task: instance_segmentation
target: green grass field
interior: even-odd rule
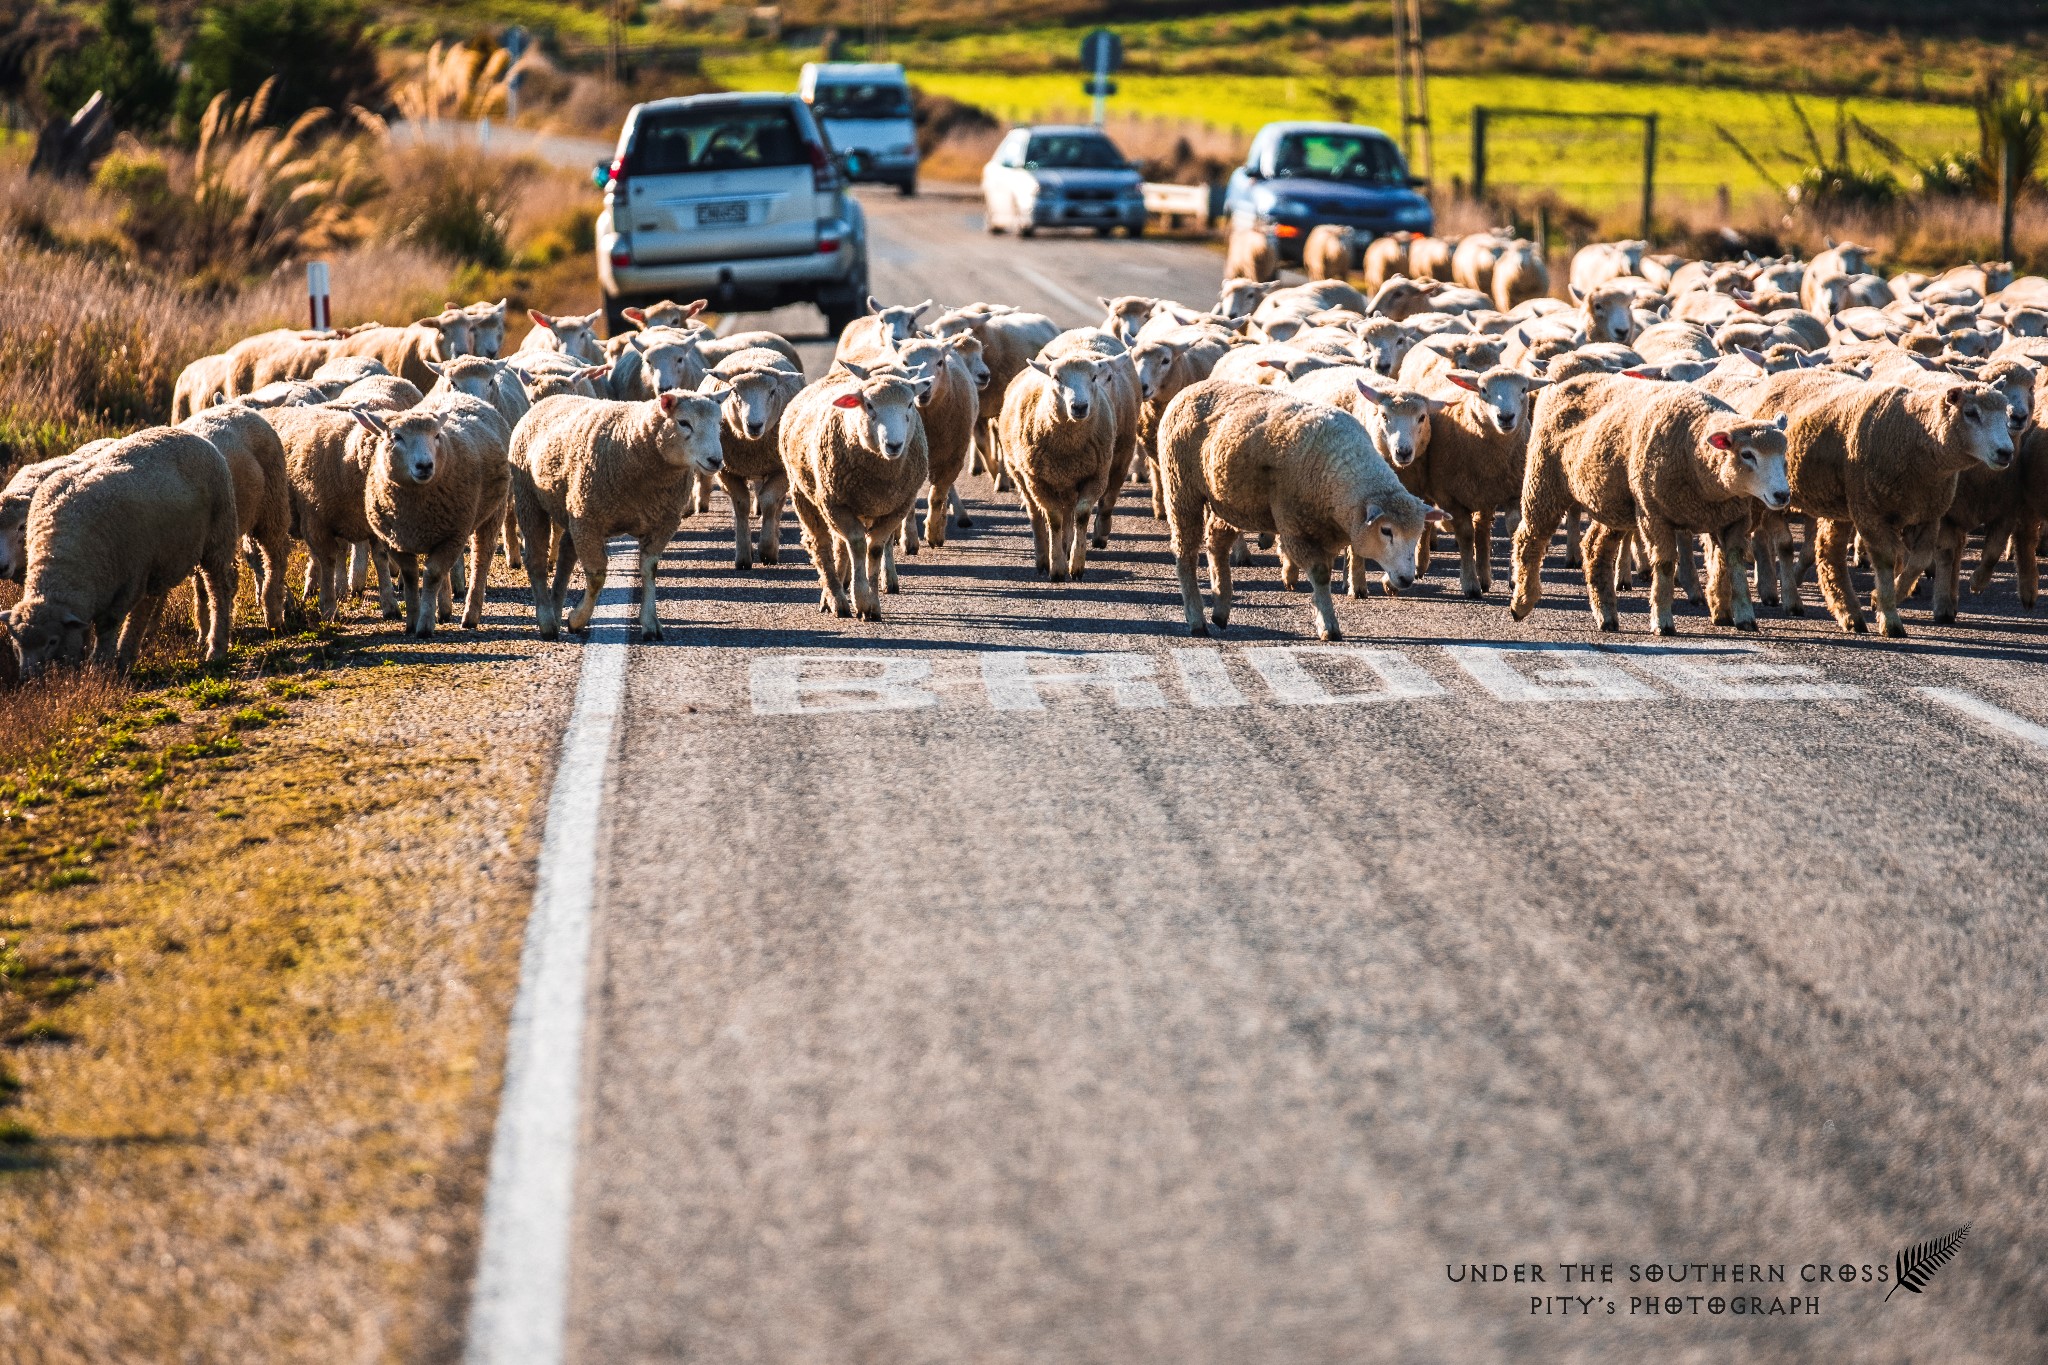
[[[1578,112],[1653,112],[1659,115],[1658,184],[1660,198],[1709,203],[1722,184],[1740,201],[1770,188],[1714,131],[1715,123],[1727,128],[1788,183],[1813,159],[1786,96],[1678,85],[1634,84],[1508,75],[1493,77],[1445,76],[1430,80],[1437,181],[1470,177],[1470,110],[1479,104]],[[1489,182],[1498,187],[1549,188],[1594,210],[1629,201],[1638,193],[1641,169],[1640,132],[1636,125],[1496,120],[1489,135]],[[1260,124],[1277,119],[1330,117],[1321,82],[1302,77],[1132,75],[1119,78],[1120,94],[1110,102],[1112,115],[1183,120],[1249,136]],[[1010,75],[912,70],[912,79],[926,90],[971,102],[1013,122],[1076,115],[1087,107],[1074,74]],[[1976,145],[1974,113],[1967,107],[1877,99],[1849,99],[1847,110],[1918,158]],[[708,75],[735,88],[793,88],[797,66],[752,57],[708,62]],[[1397,118],[1392,78],[1360,78],[1341,83],[1343,92],[1358,102],[1354,119],[1394,131]],[[1808,98],[1801,102],[1832,155],[1833,100]],[[1851,148],[1858,163],[1881,164],[1867,148]]]

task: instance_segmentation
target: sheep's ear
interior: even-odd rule
[[[1455,369],[1446,373],[1446,377],[1453,385],[1469,391],[1479,392],[1481,387],[1479,375],[1469,370]]]
[[[1830,236],[1824,236],[1824,242],[1827,249],[1834,249],[1837,245],[1836,241]]]
[[[1364,510],[1364,519],[1368,524],[1378,521],[1384,513],[1382,505],[1376,501],[1366,503]]]
[[[712,376],[708,376],[701,382],[698,395],[721,402],[735,391],[735,386],[721,382]]]
[[[600,364],[587,366],[581,368],[575,372],[575,378],[582,380],[589,380],[609,373],[612,367]]]
[[[1107,297],[1101,296],[1096,296],[1097,303],[1106,310],[1113,309],[1113,301]]]
[[[1271,357],[1262,357],[1255,363],[1261,367],[1283,370],[1287,369],[1287,361]]]
[[[1029,367],[1041,373],[1051,376],[1053,372],[1052,367],[1040,357],[1033,357],[1028,363]]]
[[[1760,368],[1767,368],[1766,359],[1762,353],[1749,347],[1737,345],[1736,352],[1742,359]]]
[[[1365,397],[1376,405],[1384,405],[1387,396],[1372,387],[1364,379],[1357,379],[1355,383],[1360,394]]]
[[[1552,381],[1546,378],[1538,377],[1532,377],[1526,387],[1525,393],[1534,393],[1550,385]]]
[[[1659,380],[1665,377],[1660,367],[1638,366],[1618,371],[1621,376],[1639,379],[1654,380]]]
[[[443,365],[430,360],[422,360],[426,367],[437,376],[443,375],[445,371]]]
[[[871,294],[867,298],[867,310],[869,314],[875,314],[881,312],[883,307],[877,297]]]
[[[1449,513],[1433,505],[1429,505],[1425,507],[1424,518],[1426,524],[1449,525],[1453,519]]]
[[[862,395],[856,391],[849,391],[840,395],[832,401],[834,408],[852,409],[862,406],[863,400]]]
[[[1583,303],[1585,296],[1583,292],[1574,284],[1568,283],[1568,291],[1571,298],[1574,302]]]
[[[692,301],[685,306],[685,320],[694,318],[708,307],[709,299],[702,298]]]
[[[351,410],[356,421],[366,430],[379,435],[388,434],[388,425],[378,416],[368,409],[358,408]]]
[[[870,377],[871,369],[845,360],[838,361],[840,367],[856,379],[864,381]]]
[[[1778,430],[1782,432],[1788,430],[1789,424],[1789,414],[1779,413],[1775,420],[1775,424]]]
[[[646,326],[646,315],[643,309],[636,307],[629,307],[622,310],[622,315],[629,321],[641,327]]]
[[[667,415],[673,416],[674,410],[683,396],[682,392],[678,390],[669,390],[659,394],[656,400],[662,412]]]
[[[89,624],[74,612],[66,611],[62,619],[62,624],[65,630],[84,630]]]
[[[552,319],[537,310],[529,308],[528,313],[530,320],[537,326],[553,330],[554,324]]]
[[[1725,451],[1733,449],[1735,443],[1726,431],[1716,431],[1709,434],[1706,439],[1706,443],[1715,449]]]

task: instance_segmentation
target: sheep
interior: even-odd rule
[[[370,408],[393,412],[403,411],[417,405],[424,396],[420,387],[411,381],[395,375],[372,375],[346,384],[324,401],[335,405],[356,408]]]
[[[1337,367],[1316,371],[1288,385],[1287,393],[1348,411],[1362,423],[1377,453],[1396,471],[1410,467],[1427,448],[1431,433],[1430,416],[1442,406],[1440,402],[1357,367]],[[1347,585],[1353,597],[1365,596],[1363,575],[1355,564]]]
[[[1358,246],[1356,229],[1346,226],[1321,224],[1311,230],[1304,244],[1303,257],[1304,272],[1311,280],[1346,279],[1352,271],[1357,258]]]
[[[211,443],[190,432],[158,427],[142,429],[45,478],[30,507],[25,530],[27,568],[21,597],[10,614],[19,674],[29,677],[53,661],[82,662],[88,631],[96,635],[95,658],[124,670],[131,669],[168,593],[189,576],[195,579],[195,617],[208,663],[227,657],[238,575],[236,494],[227,461]]]
[[[1263,283],[1275,280],[1279,269],[1277,249],[1267,234],[1247,229],[1232,231],[1228,239],[1224,277],[1225,281],[1246,280]]]
[[[924,538],[935,546],[944,546],[949,511],[961,504],[955,485],[965,468],[979,412],[978,386],[967,354],[979,351],[979,344],[971,333],[945,339],[915,338],[900,343],[895,347],[896,364],[915,380],[929,385],[918,406],[926,437],[929,492]],[[900,546],[906,555],[916,554],[919,533],[914,512],[904,518]],[[1131,418],[1135,427],[1135,401]]]
[[[183,368],[175,381],[170,420],[175,424],[195,412],[210,406],[230,389],[231,361],[224,353],[200,357]]]
[[[1433,403],[1429,440],[1416,459],[1398,472],[1403,484],[1446,512],[1459,548],[1461,591],[1468,597],[1479,597],[1491,589],[1491,533],[1497,509],[1515,504],[1522,491],[1526,459],[1529,395],[1546,387],[1546,382],[1515,369],[1497,365],[1483,371],[1452,369],[1425,376],[1414,386]]]
[[[1580,303],[1584,336],[1590,341],[1630,344],[1639,331],[1646,330],[1638,326],[1633,309],[1638,295],[1621,278],[1611,279],[1589,291],[1574,290],[1574,300]]]
[[[1817,290],[1828,279],[1840,276],[1859,276],[1867,273],[1873,249],[1850,242],[1836,243],[1831,237],[1826,239],[1826,248],[1806,264],[1799,290],[1802,305],[1817,312],[1814,303]],[[1885,290],[1886,300],[1891,297],[1888,286]]]
[[[1515,238],[1514,228],[1510,225],[1494,230],[1469,234],[1460,239],[1452,257],[1451,276],[1455,284],[1486,296],[1490,293],[1492,273],[1498,257]]]
[[[292,527],[291,492],[283,447],[277,433],[261,413],[237,402],[195,413],[180,424],[180,428],[208,440],[225,458],[234,488],[240,538],[253,548],[250,565],[268,629],[281,631],[285,622],[286,571]]]
[[[835,350],[835,359],[852,358],[866,365],[872,365],[888,347],[918,334],[917,319],[934,304],[930,298],[916,305],[884,306],[871,294],[867,300],[868,314],[850,322],[840,335]]]
[[[750,570],[754,561],[750,507],[759,515],[759,562],[768,565],[778,564],[782,508],[788,491],[788,477],[781,460],[779,434],[786,408],[805,385],[801,371],[777,352],[755,347],[724,358],[699,386],[725,389],[721,404],[723,464],[716,477],[728,497],[734,522],[736,570]]]
[[[521,342],[519,352],[561,352],[592,366],[606,360],[603,346],[596,337],[595,326],[602,314],[602,310],[583,315],[547,315],[529,308],[528,315],[534,325]]]
[[[509,457],[511,491],[521,535],[529,549],[524,561],[534,597],[538,632],[543,640],[557,639],[570,575],[580,563],[585,578],[585,592],[566,622],[573,632],[585,632],[605,581],[608,539],[631,534],[638,542],[640,592],[639,639],[662,639],[654,576],[661,555],[680,525],[696,474],[717,474],[723,466],[720,411],[724,390],[695,393],[668,392],[651,401],[628,403],[563,394],[540,400],[512,436]],[[562,537],[551,586],[543,548],[558,530]]]
[[[801,373],[803,366],[801,356],[794,345],[778,334],[762,330],[748,330],[721,336],[699,333],[697,339],[698,355],[708,369],[712,369],[737,352],[750,349],[769,349],[783,356]]]
[[[1416,548],[1436,512],[1402,487],[1351,413],[1279,391],[1210,378],[1191,385],[1170,402],[1160,421],[1160,457],[1170,530],[1188,628],[1192,636],[1208,635],[1196,572],[1197,554],[1206,546],[1214,601],[1210,616],[1218,630],[1227,628],[1232,602],[1230,552],[1244,533],[1275,535],[1285,562],[1307,570],[1318,638],[1328,641],[1342,637],[1328,589],[1334,556],[1348,551],[1354,577],[1368,558],[1379,564],[1391,584],[1404,588],[1414,582]]]
[[[1469,335],[1439,334],[1424,339],[1408,352],[1396,374],[1400,384],[1418,389],[1432,378],[1456,368],[1483,370],[1503,364],[1506,348],[1503,339]]]
[[[1234,276],[1226,270],[1218,300],[1212,310],[1215,315],[1225,319],[1248,318],[1266,295],[1284,287],[1275,279],[1260,280],[1243,276]]]
[[[1374,294],[1365,311],[1370,315],[1401,322],[1413,316],[1432,309],[1431,295],[1444,287],[1432,281],[1418,282],[1407,277],[1398,275],[1388,278]]]
[[[389,373],[406,379],[424,391],[436,382],[428,362],[443,362],[467,351],[470,338],[469,319],[459,309],[416,321],[405,327],[371,327],[342,338],[328,356],[360,355],[373,357],[382,363]]]
[[[480,301],[461,309],[468,319],[470,331],[468,354],[488,359],[498,359],[503,347],[508,300],[502,298],[495,303]],[[456,305],[448,304],[448,309],[455,309]]]
[[[282,442],[291,492],[292,524],[309,551],[307,596],[316,598],[316,612],[323,621],[335,620],[351,546],[365,544],[373,538],[365,513],[364,482],[367,467],[368,437],[350,409],[317,405],[271,408],[266,416]],[[381,612],[388,619],[398,616],[389,579],[380,570],[378,587]]]
[[[233,401],[251,409],[262,410],[326,403],[335,393],[342,391],[302,381],[285,381],[266,385],[252,392],[238,396]]]
[[[876,578],[888,592],[897,590],[891,544],[930,473],[924,431],[915,404],[928,391],[920,381],[870,371],[856,363],[841,361],[835,371],[800,392],[784,414],[780,435],[782,458],[791,480],[792,499],[821,583],[820,610],[873,621],[882,617]]]
[[[638,329],[650,329],[660,327],[680,327],[692,321],[708,307],[709,299],[698,299],[684,305],[667,299],[641,307],[628,307],[622,310],[622,316]]]
[[[1452,263],[1456,244],[1445,238],[1429,236],[1419,236],[1410,243],[1406,273],[1408,277],[1418,280],[1450,281],[1452,277]]]
[[[1315,370],[1346,362],[1285,344],[1268,343],[1233,347],[1218,359],[1209,376],[1246,384],[1275,385]]]
[[[1599,630],[1616,631],[1615,560],[1624,538],[1632,532],[1647,546],[1652,566],[1653,630],[1660,635],[1674,635],[1673,596],[1681,537],[1705,532],[1719,548],[1707,594],[1716,624],[1753,632],[1757,627],[1741,565],[1755,503],[1780,511],[1789,503],[1784,424],[1748,418],[1724,402],[1691,386],[1598,374],[1566,381],[1538,400],[1521,503],[1522,520],[1513,537],[1513,620],[1524,621],[1541,595],[1540,560],[1565,513],[1576,504],[1592,520],[1583,559],[1589,602]]]
[[[1409,273],[1411,245],[1421,235],[1411,231],[1398,231],[1391,234],[1375,238],[1365,248],[1361,263],[1361,271],[1367,292],[1376,291],[1391,275]]]
[[[1141,331],[1154,315],[1163,301],[1143,296],[1131,295],[1113,298],[1098,296],[1097,301],[1107,312],[1101,327],[1127,346],[1135,344]]]
[[[533,401],[518,374],[507,362],[478,356],[459,357],[435,368],[437,383],[424,397],[428,401],[449,394],[462,393],[488,403],[497,411],[509,430],[516,428],[530,410]],[[522,560],[516,517],[508,498],[506,502],[502,539],[508,568],[520,569]]]
[[[1875,578],[1874,607],[1886,637],[1904,637],[1896,596],[1902,569],[1932,556],[1941,520],[1954,499],[1958,473],[1977,465],[2000,471],[2013,463],[2014,446],[2005,398],[1990,386],[1959,380],[1939,388],[1863,383],[1823,370],[1774,375],[1757,390],[1751,408],[1758,418],[1789,418],[1791,501],[1797,511],[1820,519],[1815,549],[1824,599],[1843,630],[1863,634],[1868,625],[1849,582],[1845,553],[1852,529],[1863,541]],[[1781,570],[1780,578],[1792,577],[1788,607],[1798,600],[1797,578]]]
[[[1533,243],[1517,239],[1504,248],[1493,265],[1490,292],[1497,307],[1504,312],[1527,301],[1547,295],[1550,287],[1547,268]]]
[[[1367,310],[1366,300],[1355,288],[1343,280],[1325,279],[1273,290],[1260,299],[1252,314],[1253,324],[1262,327],[1270,320],[1291,316],[1300,318],[1333,309],[1341,309],[1363,316]]]
[[[24,580],[26,572],[26,528],[34,495],[41,485],[59,472],[88,461],[112,441],[102,440],[91,443],[70,454],[23,466],[17,470],[0,491],[0,578],[18,583]]]
[[[613,359],[604,395],[616,401],[646,401],[667,390],[696,390],[709,370],[699,348],[698,334],[681,328],[649,328],[633,335],[635,344]]]
[[[377,545],[394,561],[403,587],[408,630],[417,638],[431,635],[438,614],[443,621],[453,614],[444,598],[463,548],[471,549],[478,570],[469,580],[462,627],[473,630],[480,624],[489,563],[496,546],[509,488],[507,452],[511,429],[494,406],[468,394],[450,392],[414,409],[388,417],[361,408],[355,418],[370,436],[365,481],[366,518]]]
[[[1080,525],[1110,486],[1120,433],[1109,359],[1088,348],[1070,353],[1034,358],[1029,369],[1011,385],[998,418],[1001,457],[1021,492],[1032,522],[1036,571],[1057,583],[1083,575],[1088,544]]]
[[[196,397],[210,401],[216,393],[234,397],[280,379],[303,378],[327,358],[340,337],[338,333],[284,328],[261,333],[238,340],[224,352],[225,374],[213,393],[200,393]],[[315,343],[321,343],[320,349],[306,353],[312,358],[303,368],[292,374],[301,350]],[[259,367],[264,371],[263,379],[256,378]]]
[[[1138,453],[1144,464],[1155,518],[1163,519],[1165,514],[1157,460],[1157,421],[1167,404],[1187,385],[1210,376],[1214,368],[1236,343],[1236,331],[1210,316],[1166,335],[1140,339],[1131,354],[1141,398],[1138,426]]]
[[[337,355],[325,361],[307,376],[305,382],[337,392],[348,385],[362,379],[390,374],[388,368],[380,361],[371,356]]]
[[[1680,320],[1663,322],[1643,330],[1629,344],[1648,364],[1680,359],[1717,360],[1719,353],[1713,343],[1711,331],[1699,324]]]
[[[982,360],[991,377],[982,389],[977,423],[973,472],[995,472],[999,491],[1007,486],[996,450],[996,422],[1011,383],[1062,329],[1043,314],[1019,311],[988,312],[962,309],[943,316],[933,324],[933,335],[945,337],[968,331],[982,342]]]
[[[1130,475],[1139,439],[1141,396],[1137,373],[1126,346],[1102,329],[1076,328],[1059,335],[1041,351],[1039,358],[1049,360],[1068,355],[1085,355],[1102,361],[1101,380],[1103,395],[1115,420],[1116,432],[1108,481],[1094,508],[1094,521],[1090,543],[1095,550],[1107,548],[1117,498]]]
[[[1590,243],[1574,254],[1569,271],[1569,284],[1576,294],[1586,294],[1615,277],[1641,275],[1643,258],[1648,244],[1640,239],[1606,243]]]

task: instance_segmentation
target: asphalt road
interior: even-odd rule
[[[600,813],[569,1269],[568,1358],[585,1362],[1237,1362],[1575,1360],[2016,1361],[2048,1358],[2044,938],[2048,740],[2042,625],[2017,611],[2009,577],[1949,629],[1909,610],[1906,642],[1840,636],[1826,619],[1765,612],[1760,638],[1720,631],[1681,603],[1677,642],[1652,642],[1643,591],[1624,600],[1622,637],[1595,636],[1582,590],[1553,554],[1547,596],[1526,626],[1456,593],[1454,552],[1414,594],[1339,602],[1347,652],[1312,648],[1306,595],[1283,593],[1270,555],[1242,577],[1239,610],[1222,642],[1186,638],[1163,529],[1129,491],[1113,545],[1074,586],[1038,583],[1018,507],[969,480],[975,527],[909,561],[878,625],[821,617],[809,563],[734,573],[724,507],[687,524],[664,564],[666,643],[629,649]],[[891,301],[1007,300],[1079,324],[1098,293],[1213,298],[1221,255],[1188,244],[983,236],[972,202],[870,196],[875,291]],[[1971,1235],[1923,1293],[1885,1298],[1895,1250],[1970,1223]],[[1504,1266],[1505,1282],[1473,1283],[1464,1263]],[[816,333],[794,310],[766,321]]]

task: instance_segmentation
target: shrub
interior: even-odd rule
[[[350,105],[379,106],[383,88],[374,47],[367,36],[365,12],[350,0],[238,0],[207,5],[186,51],[189,75],[178,101],[179,122],[188,137],[196,138],[204,112],[220,94],[238,101],[252,96],[270,80],[276,83],[265,113],[266,121],[287,125],[314,107],[345,111]]]
[[[117,125],[150,131],[163,125],[172,112],[178,93],[178,74],[157,54],[154,26],[137,15],[133,0],[106,0],[99,17],[97,33],[80,48],[53,59],[41,82],[44,96],[55,111],[70,112],[83,105],[96,90],[103,93]]]
[[[385,211],[387,230],[392,237],[486,269],[502,269],[511,259],[508,241],[512,202],[526,169],[516,162],[509,172],[502,164],[443,150],[422,148],[404,160]]]

